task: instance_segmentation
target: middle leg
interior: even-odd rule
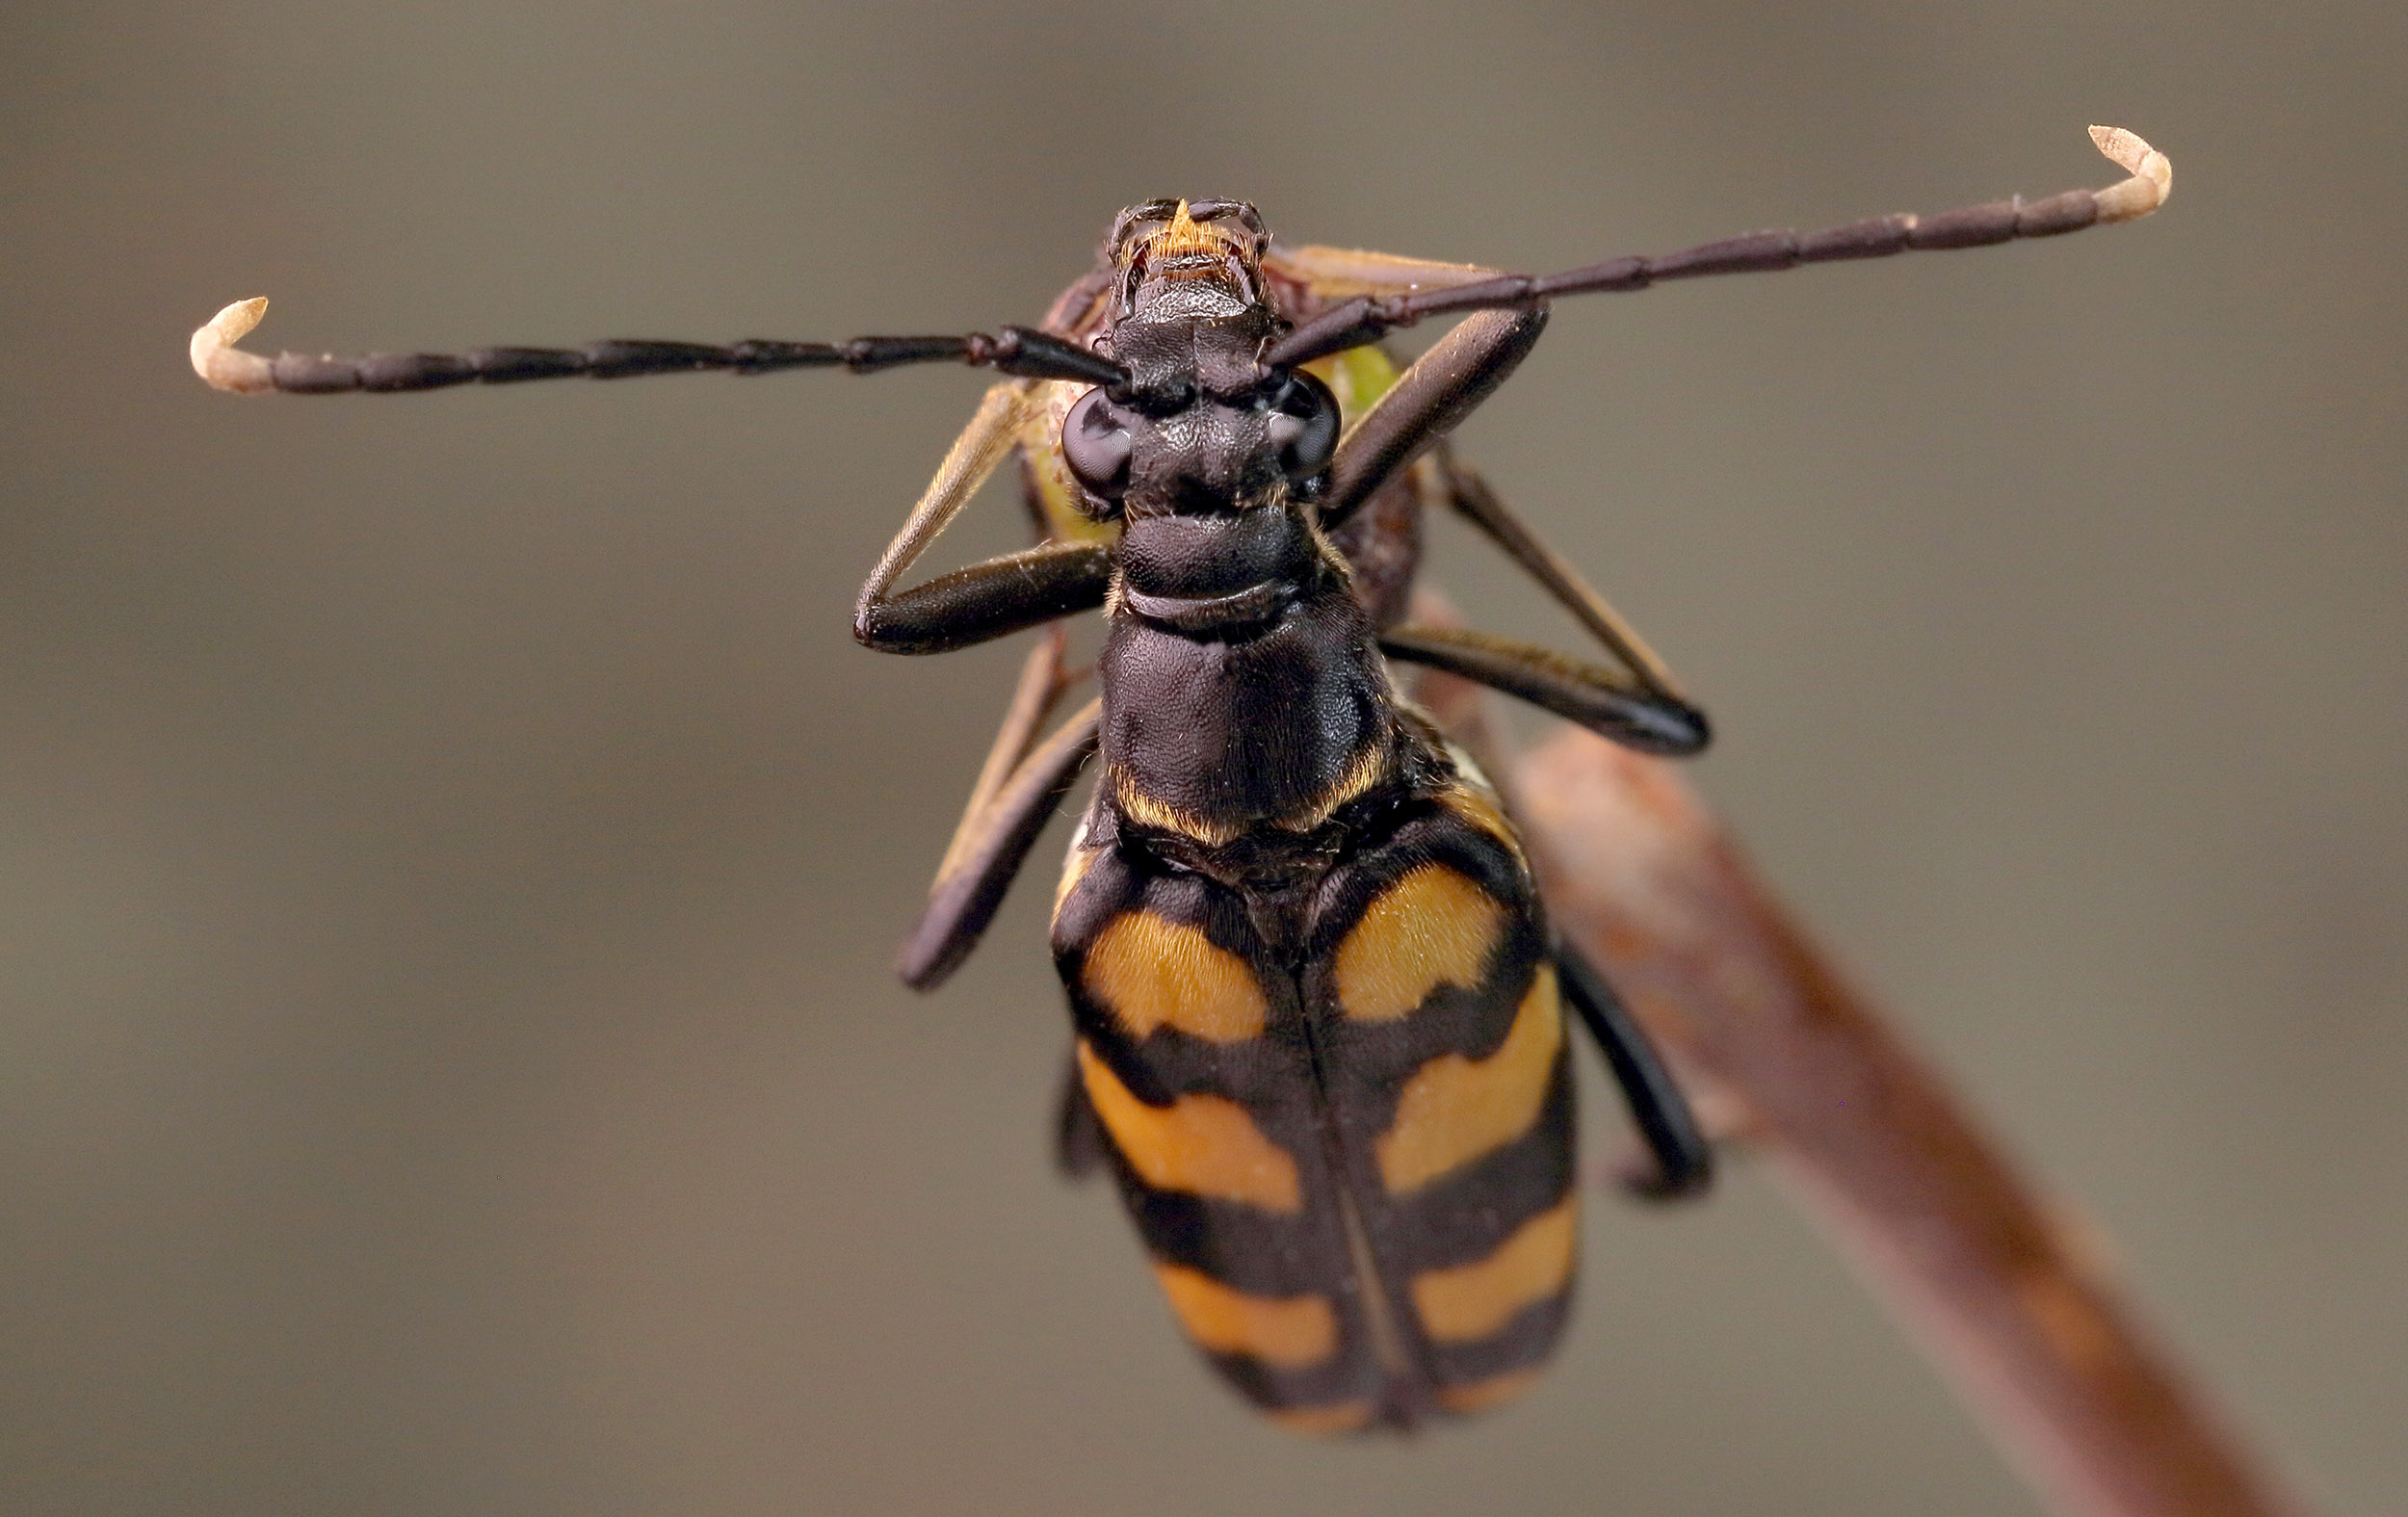
[[[1580,572],[1503,502],[1479,475],[1442,451],[1433,461],[1443,473],[1447,502],[1516,562],[1612,655],[1616,667],[1592,664],[1525,641],[1469,630],[1407,624],[1389,628],[1382,636],[1382,649],[1390,656],[1446,670],[1521,698],[1628,746],[1651,753],[1684,757],[1704,748],[1712,737],[1706,717],[1686,698],[1663,663]]]
[[[1062,669],[1063,635],[1055,628],[1031,655],[1010,706],[929,893],[929,900],[898,955],[898,975],[914,989],[929,990],[945,981],[975,948],[1045,825],[1096,746],[1101,702],[1090,702],[1040,742],[1035,734],[1073,679]]]

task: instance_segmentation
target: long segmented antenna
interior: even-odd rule
[[[1004,327],[998,334],[862,337],[837,344],[747,340],[725,346],[649,340],[607,340],[577,349],[486,348],[460,354],[377,353],[355,356],[282,353],[271,358],[233,346],[257,326],[269,303],[263,296],[230,303],[193,334],[190,351],[194,368],[212,387],[229,392],[310,394],[427,390],[470,382],[504,383],[570,377],[607,379],[706,370],[758,374],[792,368],[840,367],[862,374],[906,364],[948,361],[996,369],[1007,376],[1124,386],[1131,376],[1115,361],[1055,336],[1021,327]]]
[[[1392,297],[1358,297],[1332,306],[1271,345],[1261,357],[1265,368],[1284,369],[1378,340],[1388,332],[1434,315],[1531,306],[1558,296],[1636,291],[1662,280],[1785,270],[1801,265],[1886,256],[1909,249],[1949,249],[2056,235],[2147,216],[2164,202],[2171,189],[2171,162],[2138,136],[2121,128],[2091,126],[2090,137],[2101,152],[2131,175],[2105,190],[2077,190],[2029,202],[2019,196],[1924,217],[1903,213],[1866,220],[1801,236],[1793,230],[1761,231],[1657,256],[1627,256],[1547,276],[1512,275]]]

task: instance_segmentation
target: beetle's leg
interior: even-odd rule
[[[1296,285],[1316,304],[1326,304],[1363,296],[1394,296],[1487,280],[1500,276],[1505,271],[1475,265],[1427,260],[1370,250],[1312,245],[1289,246],[1274,239],[1261,260],[1267,275]]]
[[[1786,270],[1802,265],[1885,256],[1911,249],[1950,249],[2055,235],[2144,217],[2161,205],[2171,190],[2171,163],[2138,136],[2119,128],[2092,126],[2093,144],[2130,176],[2102,190],[2074,190],[2030,202],[2019,196],[1924,217],[1906,213],[1873,218],[1803,235],[1788,230],[1749,233],[1662,255],[1629,255],[1550,275],[1506,275],[1394,294],[1362,294],[1333,304],[1268,348],[1261,362],[1274,371],[1378,340],[1388,332],[1431,316],[1479,309],[1525,308],[1569,294],[1634,292],[1669,279]]]
[[[1110,579],[1110,553],[1101,546],[1051,543],[979,563],[899,592],[893,587],[957,515],[1005,457],[1043,403],[1041,387],[1030,381],[1009,381],[991,387],[972,420],[951,448],[926,492],[877,564],[855,602],[854,634],[861,642],[884,652],[931,653],[962,647],[1102,604]]]
[[[1058,1170],[1069,1179],[1086,1179],[1104,1164],[1108,1156],[1107,1138],[1083,1080],[1074,1049],[1067,1059],[1057,1107],[1054,1157]]]
[[[957,968],[980,939],[1038,836],[1096,746],[1101,702],[1090,701],[1021,759],[976,816],[967,817],[930,890],[929,902],[899,955],[898,972],[906,984],[922,991],[932,988]]]
[[[975,947],[1025,856],[1088,750],[1034,761],[1041,727],[1076,678],[1064,670],[1065,634],[1057,626],[1033,649],[956,828],[930,885],[928,902],[898,956],[899,975],[916,989],[930,989],[951,974]],[[1063,770],[1052,788],[1038,782],[1049,762]]]
[[[1619,667],[1597,666],[1523,641],[1457,628],[1403,624],[1382,633],[1382,648],[1389,656],[1439,668],[1513,694],[1629,746],[1655,753],[1683,756],[1702,749],[1711,738],[1707,719],[1686,697],[1664,665],[1596,589],[1495,494],[1479,475],[1442,450],[1433,459],[1448,503],[1505,552],[1613,655]]]
[[[1581,661],[1533,643],[1473,630],[1405,623],[1381,632],[1378,646],[1390,658],[1420,664],[1502,691],[1638,751],[1683,757],[1699,751],[1711,739],[1705,715],[1677,696],[1646,687],[1625,671]]]
[[[1482,312],[1466,318],[1411,364],[1338,443],[1319,510],[1324,529],[1334,529],[1386,482],[1452,430],[1504,382],[1537,340],[1548,321],[1544,305],[1529,309]]]
[[[1066,667],[1067,632],[1059,622],[1046,628],[1026,659],[1012,695],[937,872],[940,876],[949,872],[967,847],[976,823],[1037,742],[1043,723],[1055,711],[1062,694],[1078,680]]]
[[[921,654],[952,651],[1103,605],[1110,583],[1111,552],[1100,545],[1050,542],[944,574],[912,588],[865,599],[856,611],[855,637],[877,651]]]
[[[1575,567],[1546,543],[1469,468],[1443,455],[1437,459],[1449,503],[1515,561],[1615,657],[1618,668],[1595,665],[1519,640],[1454,628],[1401,625],[1384,632],[1381,645],[1393,657],[1438,667],[1510,693],[1634,748],[1682,756],[1704,748],[1711,734],[1704,715],[1689,703],[1662,661]]]
[[[1630,668],[1641,684],[1654,693],[1678,699],[1682,693],[1673,675],[1636,632],[1564,557],[1548,544],[1498,496],[1477,472],[1448,456],[1440,458],[1450,504],[1534,579],[1567,612]]]
[[[1636,1023],[1606,979],[1568,944],[1558,943],[1555,952],[1562,992],[1601,1050],[1628,1104],[1634,1123],[1656,1162],[1656,1173],[1625,1182],[1634,1193],[1649,1199],[1667,1200],[1701,1195],[1712,1184],[1714,1158],[1688,1103],[1643,1029]]]

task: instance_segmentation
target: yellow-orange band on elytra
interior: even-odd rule
[[[1183,1095],[1166,1107],[1149,1106],[1133,1093],[1082,1038],[1076,1048],[1083,1084],[1102,1123],[1128,1163],[1146,1183],[1160,1189],[1240,1202],[1282,1213],[1299,1213],[1302,1203],[1299,1172],[1293,1157],[1264,1135],[1242,1107],[1227,1098],[1206,1094]]]
[[[1577,1195],[1522,1225],[1485,1260],[1455,1268],[1426,1272],[1415,1277],[1411,1291],[1425,1329],[1433,1339],[1445,1342],[1471,1342],[1485,1338],[1502,1328],[1516,1313],[1563,1290],[1575,1262],[1577,1240]]]
[[[1506,908],[1462,874],[1439,864],[1425,864],[1410,870],[1375,899],[1336,951],[1333,979],[1340,1007],[1350,1019],[1377,1022],[1406,1017],[1441,983],[1469,988],[1479,983],[1506,924]]]
[[[1086,955],[1080,982],[1137,1038],[1165,1026],[1216,1043],[1242,1041],[1261,1034],[1268,1019],[1268,1003],[1250,966],[1241,956],[1211,942],[1200,929],[1172,922],[1151,911],[1134,910],[1116,917],[1104,928]]]
[[[1246,1354],[1275,1367],[1295,1369],[1319,1363],[1334,1353],[1338,1342],[1336,1315],[1323,1296],[1268,1297],[1238,1292],[1193,1269],[1172,1264],[1156,1264],[1157,1273],[1173,1308],[1197,1345],[1215,1351]]]
[[[1484,1060],[1451,1053],[1429,1060],[1402,1086],[1392,1126],[1376,1142],[1375,1155],[1386,1186],[1392,1193],[1406,1191],[1498,1149],[1529,1131],[1544,1107],[1562,1037],[1561,1015],[1554,965],[1540,964],[1503,1043]]]

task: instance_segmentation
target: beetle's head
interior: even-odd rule
[[[1261,263],[1269,237],[1253,206],[1241,201],[1159,199],[1125,210],[1115,222],[1106,251],[1119,276],[1118,308],[1099,343],[1131,374],[1126,386],[1092,390],[1067,411],[1060,435],[1065,462],[1096,515],[1220,514],[1298,504],[1313,498],[1332,455],[1338,428],[1338,409],[1325,385],[1308,375],[1263,369],[1258,354],[1285,325],[1269,301]]]
[[[1194,200],[1157,199],[1124,210],[1114,222],[1108,251],[1119,275],[1119,315],[1213,320],[1242,315],[1263,304],[1261,258],[1269,237],[1254,206],[1239,200],[1207,198]]]

